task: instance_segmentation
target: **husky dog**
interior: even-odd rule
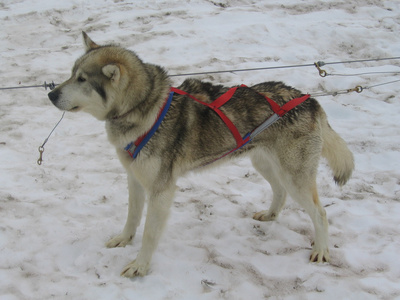
[[[317,101],[310,98],[294,108],[267,129],[263,131],[250,142],[228,155],[223,155],[237,147],[232,132],[218,114],[207,105],[227,92],[229,88],[188,78],[177,88],[189,94],[170,94],[171,81],[164,69],[158,66],[142,62],[135,53],[115,45],[100,46],[94,42],[83,32],[86,53],[76,61],[70,78],[48,94],[49,98],[56,107],[64,111],[85,111],[100,120],[104,120],[109,141],[115,147],[119,158],[127,173],[129,194],[129,208],[127,220],[123,232],[107,242],[107,247],[123,247],[133,239],[141,218],[145,200],[148,199],[148,210],[141,248],[136,258],[123,269],[121,275],[126,277],[143,276],[148,272],[151,259],[166,223],[176,188],[176,180],[186,173],[208,164],[223,156],[218,162],[245,155],[250,157],[255,169],[270,183],[273,193],[272,203],[269,209],[255,214],[253,219],[261,221],[272,221],[278,217],[288,194],[303,207],[310,217],[315,227],[315,238],[310,258],[311,262],[328,262],[330,258],[328,247],[328,225],[326,213],[319,201],[316,182],[318,164],[321,156],[326,158],[336,183],[342,187],[351,176],[354,166],[353,156],[343,139],[330,127],[325,113]],[[265,82],[249,87],[239,87],[228,102],[219,109],[235,126],[241,137],[252,131],[274,113],[264,96],[271,98],[279,105],[283,105],[292,99],[303,96],[301,92],[280,82]],[[127,149],[131,143],[149,132],[158,121],[158,126],[153,132],[151,137],[134,158]],[[164,110],[166,98],[170,98],[169,108],[160,123],[160,112]],[[209,166],[219,165],[214,163]]]

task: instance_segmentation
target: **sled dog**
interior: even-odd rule
[[[315,236],[310,257],[311,262],[328,262],[330,258],[328,246],[328,225],[326,213],[319,200],[316,182],[318,164],[321,156],[325,158],[332,171],[335,182],[342,187],[351,176],[354,166],[353,156],[345,142],[329,125],[326,114],[315,99],[310,98],[298,105],[242,147],[238,147],[232,131],[222,117],[208,105],[231,89],[194,79],[187,79],[177,88],[187,94],[171,93],[171,81],[162,67],[142,62],[134,52],[115,45],[97,45],[83,31],[83,36],[86,53],[75,62],[71,77],[48,94],[49,99],[60,110],[73,112],[82,111],[89,113],[100,120],[104,120],[109,141],[116,149],[117,154],[127,173],[129,196],[129,207],[127,221],[121,233],[107,242],[107,247],[123,247],[132,241],[141,219],[145,198],[149,202],[141,248],[136,258],[123,269],[121,275],[126,277],[143,276],[148,272],[151,259],[166,223],[173,200],[178,177],[204,166],[211,167],[235,157],[249,156],[255,168],[271,185],[273,197],[269,210],[260,211],[254,215],[254,220],[265,221],[275,220],[283,207],[288,194],[304,208],[314,224]],[[295,98],[304,96],[301,92],[280,82],[265,82],[248,87],[238,87],[228,101],[218,109],[235,127],[242,137],[253,130],[274,113],[266,97],[272,99],[280,106]],[[136,157],[132,154],[138,147],[132,143],[143,137],[148,139]],[[169,99],[168,110],[164,109]],[[147,133],[152,130],[150,139]],[[228,155],[232,148],[236,150]]]

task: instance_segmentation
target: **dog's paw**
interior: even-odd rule
[[[122,270],[121,275],[121,276],[130,278],[138,276],[145,276],[147,273],[149,268],[149,264],[147,263],[140,263],[136,260],[135,260],[130,263]]]
[[[106,243],[106,247],[110,248],[119,247],[124,247],[129,243],[130,243],[133,237],[134,236],[127,236],[123,234],[121,234],[111,239]]]
[[[313,250],[310,257],[310,262],[316,262],[318,263],[329,262],[330,260],[329,250],[328,249],[324,250],[320,249],[322,250],[313,249]]]
[[[254,221],[255,220],[262,221],[273,221],[277,218],[277,214],[275,213],[271,213],[268,211],[262,211],[257,213],[253,216]]]

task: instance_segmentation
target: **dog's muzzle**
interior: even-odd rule
[[[51,100],[53,104],[55,104],[59,98],[60,94],[59,90],[57,89],[54,90],[48,93],[48,96],[50,100]]]

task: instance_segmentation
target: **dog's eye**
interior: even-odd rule
[[[79,76],[77,80],[79,82],[84,82],[87,80],[81,76]]]

